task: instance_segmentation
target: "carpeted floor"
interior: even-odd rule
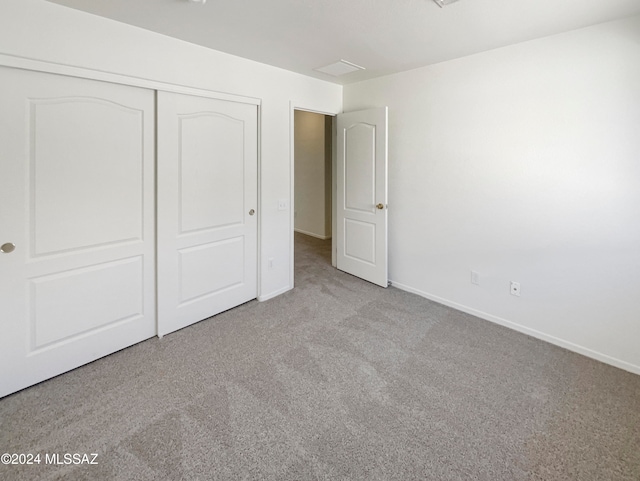
[[[640,480],[640,377],[393,288],[385,290],[333,269],[330,265],[330,242],[296,235],[296,290],[264,303],[253,301],[159,340],[155,338],[0,400],[0,453],[42,453],[41,465],[0,466],[0,479],[67,479],[206,480],[210,479],[331,480]],[[97,465],[44,465],[45,454],[98,453]]]

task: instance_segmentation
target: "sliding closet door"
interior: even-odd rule
[[[154,226],[154,91],[83,79],[0,67],[0,247],[0,397],[59,374],[155,335]]]
[[[158,93],[158,334],[163,335],[214,315],[255,298],[257,293],[257,107],[252,105],[163,92]]]

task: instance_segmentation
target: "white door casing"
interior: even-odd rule
[[[387,220],[387,107],[378,108],[341,114],[337,116],[337,223],[337,268],[380,286],[388,286]]]
[[[14,252],[0,253],[0,397],[84,364],[155,335],[154,194],[154,94],[151,90],[71,77],[0,67],[0,162],[0,244],[15,243]]]
[[[257,107],[254,105],[158,91],[158,239],[158,334],[162,336],[256,298],[257,292]]]

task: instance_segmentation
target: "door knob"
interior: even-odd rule
[[[249,215],[253,216],[255,212],[254,208],[253,210],[252,208],[249,212]]]
[[[15,249],[15,245],[12,243],[6,243],[1,246],[0,247],[0,251],[4,253],[10,253],[14,251]]]
[[[384,209],[384,205],[382,203],[378,203],[376,206],[376,208],[381,210]]]

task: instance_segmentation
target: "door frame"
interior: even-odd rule
[[[131,76],[52,62],[21,57],[0,53],[0,65],[15,68],[82,78],[145,88],[152,90],[161,90],[190,95],[201,96],[261,106],[262,98],[244,96],[178,84]]]
[[[294,236],[295,219],[294,215],[295,179],[295,112],[296,110],[314,113],[332,117],[332,173],[331,188],[332,206],[331,210],[332,220],[332,235],[331,240],[332,250],[331,262],[334,267],[336,266],[335,239],[334,233],[336,226],[336,175],[337,152],[336,149],[337,136],[336,123],[337,115],[341,113],[340,111],[328,111],[315,108],[304,102],[290,100],[290,181],[289,204],[290,211],[289,222],[290,241],[289,256],[290,260],[289,283],[289,289],[293,289],[295,285],[294,281],[295,261]]]

